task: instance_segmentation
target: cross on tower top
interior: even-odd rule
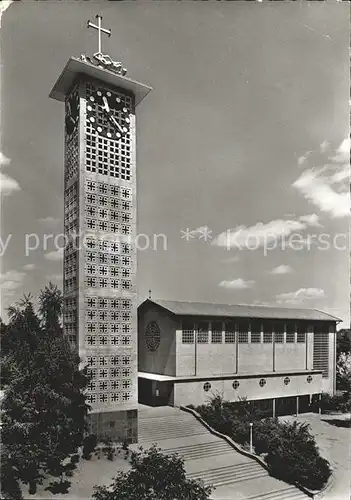
[[[102,16],[98,15],[96,15],[97,23],[97,25],[90,22],[92,21],[88,20],[87,25],[88,29],[90,26],[98,31],[98,54],[102,54],[102,33],[103,33],[107,34],[110,38],[111,34],[111,30],[102,28],[101,24],[102,18]]]
[[[152,291],[153,290],[149,289],[149,299],[153,298],[152,297]]]

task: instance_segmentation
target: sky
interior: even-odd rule
[[[350,210],[349,199],[349,7],[347,2],[229,2],[93,1],[54,0],[47,2],[29,0],[12,3],[2,15],[0,35],[1,59],[1,255],[2,311],[26,293],[36,295],[50,281],[62,284],[62,238],[56,237],[63,232],[63,155],[64,105],[47,96],[70,56],[91,55],[97,50],[97,33],[85,27],[88,19],[94,21],[96,13],[103,16],[103,26],[112,30],[112,36],[103,40],[103,51],[128,68],[128,76],[149,85],[154,89],[137,108],[137,146],[138,230],[140,247],[150,244],[138,252],[138,301],[145,299],[150,288],[154,298],[231,303],[246,303],[317,308],[343,319],[345,328],[350,324],[348,227]],[[26,238],[39,248],[26,251]]]

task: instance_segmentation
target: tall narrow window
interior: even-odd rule
[[[314,329],[313,344],[313,370],[322,370],[322,378],[328,378],[329,373],[329,327],[326,325],[316,325]]]
[[[284,323],[280,322],[276,321],[278,322],[275,322],[273,327],[274,331],[274,335],[275,343],[283,343],[284,341],[284,333],[285,327]]]
[[[273,336],[272,329],[272,324],[268,322],[267,322],[263,324],[263,342],[266,343],[272,343]]]
[[[303,324],[299,324],[297,330],[297,343],[305,343],[306,341],[307,325]]]
[[[261,341],[261,331],[262,325],[260,321],[255,321],[255,320],[251,322],[251,343],[260,343]]]
[[[248,343],[248,322],[243,321],[239,321],[237,325],[238,337],[238,343]]]
[[[208,343],[209,339],[209,333],[208,322],[199,322],[197,328],[197,343]]]
[[[296,326],[294,323],[290,323],[290,322],[286,324],[286,342],[289,343],[294,343],[295,341]]]
[[[222,322],[220,321],[213,321],[211,324],[211,342],[214,343],[222,343]]]
[[[225,324],[225,343],[235,343],[236,338],[235,327],[235,323],[232,321],[227,321]]]
[[[194,325],[192,322],[184,321],[182,325],[182,343],[190,344],[194,343]]]

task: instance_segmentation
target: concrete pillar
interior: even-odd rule
[[[275,406],[275,398],[273,398],[272,401],[272,416],[274,419],[276,415],[274,414],[276,413]]]
[[[319,394],[319,406],[318,411],[320,416],[322,412],[321,411],[321,400],[322,396],[323,395]]]
[[[299,412],[299,396],[296,396],[296,416],[298,416]]]

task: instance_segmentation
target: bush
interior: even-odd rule
[[[322,393],[321,398],[321,409],[323,413],[328,412],[333,412],[331,411],[346,413],[351,411],[351,394],[347,392],[339,393],[332,395],[326,393]]]
[[[163,455],[160,450],[153,446],[148,450],[143,451],[141,447],[139,452],[133,452],[131,456],[131,470],[127,472],[118,472],[114,482],[108,486],[95,486],[93,497],[94,500],[203,500],[208,500],[211,492],[211,488],[205,486],[199,481],[187,479],[184,467],[184,461],[176,455]]]

